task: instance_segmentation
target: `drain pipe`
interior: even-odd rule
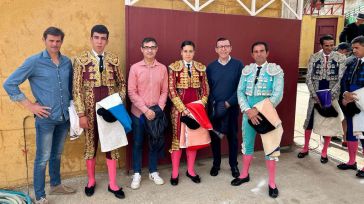
[[[28,115],[23,118],[23,133],[24,145],[24,149],[22,150],[25,155],[26,174],[27,189],[27,193],[30,197],[29,182],[29,175],[28,158],[28,154],[27,143],[26,136],[25,123],[28,118],[33,117],[32,115]]]

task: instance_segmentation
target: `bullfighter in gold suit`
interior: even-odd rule
[[[125,100],[126,89],[125,82],[120,70],[118,56],[104,50],[108,42],[109,30],[103,25],[95,25],[91,31],[91,40],[92,50],[83,52],[79,56],[75,58],[73,68],[73,98],[76,111],[79,117],[80,127],[85,129],[85,136],[86,140],[85,145],[84,157],[86,161],[88,176],[88,183],[85,189],[85,193],[88,197],[93,195],[96,183],[95,178],[95,173],[96,155],[99,137],[98,133],[95,107],[97,102],[114,93],[119,93],[120,97]],[[109,183],[108,190],[113,193],[116,197],[121,198],[125,197],[124,193],[121,188],[117,185],[116,178],[117,159],[120,157],[117,149],[106,153],[106,157],[109,176]]]

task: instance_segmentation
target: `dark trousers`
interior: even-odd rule
[[[227,111],[226,119],[228,120],[226,124],[227,124],[227,130],[226,136],[228,141],[229,151],[229,163],[230,167],[236,167],[238,164],[237,160],[238,150],[238,145],[237,132],[238,128],[237,121],[239,113],[239,109],[237,108],[232,108]],[[210,131],[211,142],[211,146],[213,154],[213,166],[219,168],[221,163],[221,140],[214,132]]]

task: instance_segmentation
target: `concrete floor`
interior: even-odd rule
[[[320,152],[320,137],[314,134],[311,144],[312,151],[309,156],[300,160],[296,156],[299,151],[297,146],[283,152],[277,165],[277,173],[276,180],[280,193],[278,199],[273,199],[268,196],[267,178],[268,177],[262,152],[256,152],[250,171],[251,181],[238,187],[230,186],[231,176],[227,158],[223,159],[220,174],[216,177],[210,177],[209,172],[212,161],[211,159],[201,160],[196,163],[196,171],[201,177],[203,181],[199,184],[193,183],[185,176],[186,166],[182,165],[180,171],[180,184],[174,188],[169,184],[170,170],[170,165],[160,167],[160,173],[167,183],[159,187],[148,179],[147,169],[143,174],[141,188],[135,191],[130,188],[131,177],[119,173],[118,180],[126,194],[126,199],[120,201],[107,191],[107,174],[96,174],[97,188],[93,197],[86,197],[82,191],[88,178],[82,177],[64,180],[64,183],[77,188],[78,192],[74,195],[62,196],[47,196],[52,204],[81,203],[89,204],[98,203],[151,203],[227,203],[279,203],[300,204],[323,203],[328,204],[363,203],[364,197],[364,179],[361,180],[355,177],[355,170],[340,171],[336,167],[339,161],[346,161],[347,155],[345,150],[336,145],[330,145],[329,151],[330,161],[324,165],[319,162],[320,155],[316,152]],[[295,142],[300,146],[303,142],[303,131],[302,126],[306,111],[297,111],[295,134]],[[298,84],[298,101],[305,101],[297,104],[297,110],[303,110],[307,107],[308,92],[305,84]],[[359,154],[358,161],[360,167],[364,165],[364,161],[361,154]],[[30,193],[33,197],[33,188]]]

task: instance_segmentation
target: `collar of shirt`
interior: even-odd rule
[[[191,68],[193,64],[193,61],[189,62],[187,62],[184,60],[183,59],[184,66],[187,67],[188,67],[187,64],[188,64],[192,65],[189,67]]]
[[[140,65],[152,68],[157,66],[159,63],[156,59],[155,59],[151,65],[148,65],[144,60],[144,58],[141,62],[140,60]]]
[[[330,55],[334,52],[332,52],[327,55],[322,51],[324,50],[320,50],[320,51],[322,54],[325,61],[326,61],[326,57],[328,57],[329,59]]]
[[[329,57],[330,56],[332,52],[326,55],[323,51],[322,53],[325,58],[326,56]]]
[[[51,59],[51,58],[47,50],[46,49],[42,52],[42,56],[45,58]],[[61,62],[63,58],[62,54],[59,52],[58,56],[59,54],[59,61]]]
[[[364,57],[360,58],[359,61],[360,59],[363,64],[364,60]]]
[[[255,63],[256,68],[259,67],[263,67],[267,64],[269,63],[267,61],[261,65],[260,66]]]
[[[98,61],[101,59],[97,56],[100,55],[95,51],[92,49],[92,52],[97,60]],[[105,52],[104,51],[101,55],[104,57]]]
[[[231,59],[231,57],[230,54],[227,61],[225,62],[227,63],[223,63],[219,58],[218,61],[221,65],[225,65],[228,64]]]

